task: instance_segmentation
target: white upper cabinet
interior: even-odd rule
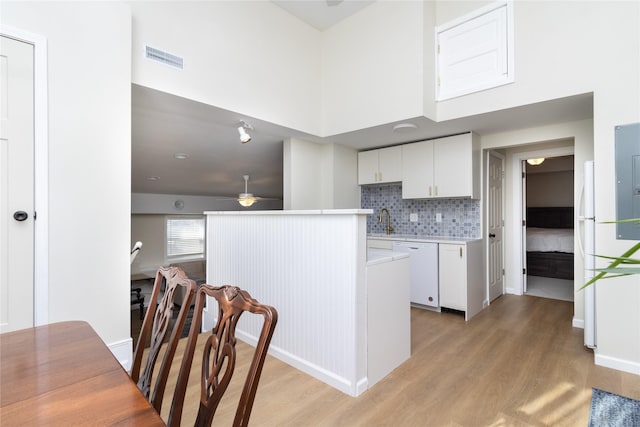
[[[403,162],[402,167],[403,171],[402,190],[402,197],[406,199],[435,197],[433,164],[434,148],[434,140],[425,141],[408,144],[402,146],[403,152]]]
[[[437,139],[403,145],[403,168],[402,195],[403,199],[426,198],[467,198],[478,199],[480,190],[479,176],[480,160],[479,140],[476,134],[468,133]]]
[[[438,101],[443,100],[514,82],[513,57],[513,14],[511,1],[498,1],[449,23],[436,27],[436,61],[437,73],[436,92]]]
[[[401,146],[394,146],[385,148],[361,152],[358,153],[358,185],[382,183],[399,182],[402,180],[402,150]]]

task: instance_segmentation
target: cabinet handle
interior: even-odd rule
[[[459,250],[459,254],[462,259],[463,252],[462,247],[460,247]]]
[[[435,189],[435,194],[437,197],[438,193],[438,188],[436,184]]]
[[[432,194],[432,188],[433,187],[429,186],[429,196],[433,195]]]
[[[379,181],[382,181],[382,172],[377,173],[379,174]]]

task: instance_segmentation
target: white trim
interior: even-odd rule
[[[631,373],[636,375],[640,375],[640,363],[634,361],[626,360],[604,355],[598,354],[596,349],[594,360],[596,365],[614,369],[625,372]]]
[[[132,348],[133,338],[129,338],[127,339],[108,344],[108,348],[126,371],[129,372],[131,369],[133,352]]]
[[[512,159],[511,172],[513,177],[512,194],[512,200],[513,208],[518,214],[513,216],[510,233],[512,237],[513,248],[523,248],[522,232],[522,222],[525,214],[522,210],[522,198],[523,198],[521,181],[522,177],[522,162],[528,158],[543,157],[555,157],[573,155],[575,151],[575,147],[573,145],[569,147],[563,147],[552,149],[545,149],[527,152],[514,153]],[[509,272],[511,287],[507,288],[509,293],[513,293],[519,295],[523,295],[524,283],[524,275],[522,271],[524,267],[522,256],[517,258],[517,264],[513,270]]]
[[[584,329],[584,325],[585,325],[584,319],[581,319],[574,317],[572,321],[572,325],[575,329],[576,328]]]
[[[268,354],[284,362],[297,369],[326,383],[344,393],[353,397],[357,396],[367,389],[368,385],[368,379],[364,377],[353,383],[346,378],[338,375],[332,372],[291,353],[272,343],[269,348]],[[256,337],[236,329],[236,338],[255,347],[257,343]]]
[[[49,220],[48,161],[48,85],[47,66],[48,50],[46,37],[4,25],[0,30],[0,34],[34,45],[34,193],[35,211],[37,215],[34,225],[34,326],[46,325],[49,321],[48,286],[49,262],[48,252]]]

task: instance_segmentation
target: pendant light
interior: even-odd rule
[[[544,162],[545,158],[533,158],[531,159],[527,159],[527,163],[534,166],[542,164]]]

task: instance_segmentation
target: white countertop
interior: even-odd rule
[[[387,249],[369,248],[367,250],[367,265],[371,265],[383,263],[409,257],[409,253],[396,252]]]
[[[205,211],[204,215],[246,215],[250,216],[269,215],[355,215],[368,215],[373,213],[373,209],[324,209],[320,210],[277,210],[243,211]]]
[[[454,237],[432,236],[425,236],[407,235],[393,234],[389,235],[385,234],[368,234],[366,238],[373,239],[399,241],[428,242],[426,243],[450,243],[455,244],[466,243],[481,240],[480,238],[464,238]]]

